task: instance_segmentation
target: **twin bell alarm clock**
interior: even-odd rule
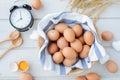
[[[32,9],[29,5],[25,4],[22,6],[15,6],[17,5],[13,6],[10,10],[10,14],[9,19],[11,25],[17,30],[21,32],[24,32],[29,30],[33,25],[34,20],[31,12],[29,11]]]

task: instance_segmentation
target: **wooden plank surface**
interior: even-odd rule
[[[90,70],[86,70],[86,71],[80,74],[76,74],[71,76],[61,76],[52,71],[44,71],[41,65],[40,66],[39,58],[38,54],[37,41],[30,40],[30,38],[29,37],[33,30],[36,29],[37,25],[41,18],[50,13],[63,11],[65,9],[68,2],[68,0],[42,0],[43,5],[42,9],[38,10],[33,10],[32,12],[35,19],[35,22],[32,28],[28,31],[24,33],[22,33],[22,35],[24,42],[22,46],[11,51],[2,59],[0,61],[0,80],[18,80],[19,71],[14,73],[11,72],[9,68],[9,64],[12,62],[18,62],[23,59],[28,61],[30,64],[30,68],[28,72],[32,74],[34,76],[35,80],[73,80],[79,75],[83,75],[89,72],[94,71],[100,74],[102,78],[102,80],[120,80],[120,69],[119,70],[117,73],[113,74],[108,72],[105,66],[106,65],[101,65],[100,63],[96,63]],[[100,17],[99,21],[97,23],[100,33],[101,33],[106,30],[109,30],[113,32],[115,37],[114,36],[114,40],[120,40],[120,31],[119,33],[120,27],[120,3],[115,3],[117,4],[112,5],[104,11],[104,12]],[[0,0],[0,36],[0,40],[2,40],[7,37],[10,32],[14,30],[11,26],[8,19],[9,17],[9,9],[13,4],[12,0]],[[116,62],[120,68],[120,63],[119,65],[120,59],[119,60],[120,55],[120,52],[115,51],[111,46],[111,42],[104,42],[101,44],[103,44],[106,50],[106,51],[110,56],[110,58]],[[0,44],[0,53],[1,53],[9,46],[10,42],[6,42],[8,43]],[[30,0],[26,1],[30,4]]]

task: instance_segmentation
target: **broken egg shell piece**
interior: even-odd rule
[[[15,62],[11,62],[13,63],[10,63],[9,67],[12,72],[14,72],[18,71],[18,64]]]
[[[34,40],[38,40],[39,36],[39,34],[37,30],[33,30],[32,34],[30,35],[30,39]]]
[[[120,40],[116,41],[114,41],[112,42],[112,46],[116,51],[120,51]]]

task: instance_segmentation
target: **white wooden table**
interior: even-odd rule
[[[10,71],[9,66],[10,63],[13,62],[18,62],[21,60],[25,60],[29,62],[30,64],[30,68],[28,72],[32,74],[34,76],[34,80],[75,80],[76,76],[81,75],[83,75],[89,72],[94,71],[100,74],[102,78],[101,80],[120,80],[120,69],[119,70],[117,73],[113,74],[108,72],[105,66],[106,65],[101,65],[100,63],[96,63],[90,70],[87,70],[84,72],[83,73],[70,76],[61,76],[52,71],[44,71],[41,65],[39,60],[38,53],[37,42],[29,39],[29,37],[33,30],[36,29],[37,25],[41,18],[45,16],[46,14],[56,12],[63,11],[63,10],[68,2],[70,0],[42,0],[43,5],[41,10],[33,10],[32,12],[35,19],[35,22],[32,28],[28,31],[24,33],[22,33],[22,36],[24,41],[23,45],[9,52],[4,58],[0,60],[0,80],[18,80],[19,71],[14,73]],[[97,23],[98,26],[101,34],[102,31],[108,30],[112,31],[114,34],[114,40],[120,40],[120,3],[116,3],[105,10],[104,12]],[[12,1],[14,0],[0,0],[0,40],[2,40],[8,36],[10,32],[14,30],[11,26],[8,19],[9,17],[9,9],[12,5]],[[120,52],[115,51],[111,46],[111,42],[103,42],[103,44],[107,52],[110,56],[110,58],[116,62],[120,68]],[[9,46],[10,42],[5,42],[7,43],[0,44],[0,53],[1,53]]]

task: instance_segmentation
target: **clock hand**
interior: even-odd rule
[[[22,14],[20,10],[20,18],[15,22],[20,22],[18,21],[22,20]]]
[[[15,22],[18,22],[22,19],[19,19]]]
[[[20,20],[22,20],[21,10],[20,13]]]

